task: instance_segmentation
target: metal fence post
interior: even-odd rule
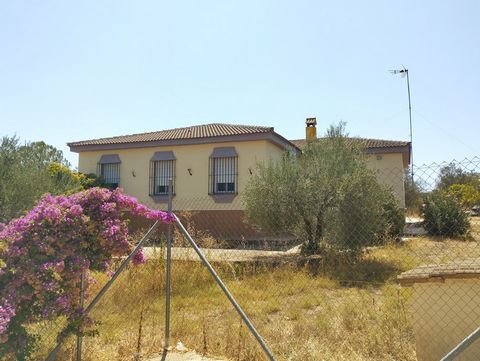
[[[193,248],[206,268],[213,277],[216,282],[222,290],[237,312],[245,323],[267,356],[270,361],[276,361],[275,358],[263,339],[255,328],[250,320],[241,307],[237,302],[226,286],[222,281],[201,250],[186,229],[177,216],[173,214],[176,224],[179,230],[187,240]]]
[[[167,230],[166,249],[167,253],[166,262],[166,296],[165,331],[164,348],[166,351],[169,347],[170,335],[170,310],[171,288],[171,258],[172,236],[172,224],[169,224]],[[168,195],[168,211],[171,215],[172,209],[173,187],[173,180],[169,178]]]
[[[85,271],[83,271],[81,276],[80,283],[80,303],[79,305],[82,312],[83,312],[84,304],[84,296],[85,276]],[[82,348],[83,338],[82,334],[78,334],[77,336],[76,349],[76,361],[81,361],[82,353]]]
[[[446,355],[439,361],[451,361],[453,360],[464,351],[473,343],[480,338],[480,327],[473,332],[469,335],[463,340],[453,349]]]

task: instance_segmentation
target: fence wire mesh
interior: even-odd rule
[[[164,258],[160,256],[163,251],[162,247],[153,244],[147,246],[151,248],[151,259],[143,265],[129,265],[103,297],[89,315],[94,322],[90,328],[94,333],[83,338],[83,347],[82,360],[92,361],[97,360],[140,360],[153,355],[158,355],[162,350],[162,344],[165,333],[164,327],[165,323],[165,265]]]
[[[242,194],[183,198],[178,193],[173,200],[173,210],[272,350],[277,360],[370,360],[433,361],[441,358],[480,325],[480,219],[477,212],[480,199],[480,158],[414,167],[414,176],[402,169],[382,169],[376,172],[379,183],[387,185],[395,200],[396,212],[384,205],[377,209],[379,198],[366,198],[362,188],[345,188],[335,204],[330,204],[324,215],[321,232],[316,234],[305,228],[318,229],[319,218],[308,209],[309,213],[298,215],[298,200],[293,197],[274,204],[263,203],[265,218],[258,218],[258,209],[252,212]],[[140,266],[129,266],[92,312],[92,334],[83,338],[82,360],[148,360],[162,352],[165,329],[165,227],[161,227],[144,249],[147,262]],[[171,323],[170,345],[178,351],[194,350],[198,353],[227,360],[247,361],[268,359],[182,234],[174,228],[172,256]],[[44,358],[66,325],[64,320],[58,319],[32,325],[32,332],[40,336],[35,359]],[[57,360],[72,360],[75,354],[75,337],[70,337],[64,344]],[[108,279],[109,274],[91,274],[99,282],[89,289],[86,304]],[[480,353],[480,342],[476,342],[456,360],[475,360]],[[276,218],[277,210],[272,207],[287,204],[290,219]],[[319,248],[307,248],[309,237],[314,237]],[[402,231],[396,232],[399,223]]]
[[[165,336],[165,239],[164,230],[160,229],[144,243],[148,253],[149,261],[139,265],[129,264],[123,271],[88,315],[82,331],[81,341],[82,345],[81,360],[140,360],[163,352],[163,340]],[[32,325],[32,333],[38,337],[35,351],[30,359],[44,361],[60,340],[61,346],[60,351],[55,355],[54,360],[75,360],[77,356],[77,336],[71,335],[64,339],[61,337],[68,327],[67,319],[59,318]],[[118,258],[107,272],[88,272],[85,277],[90,279],[89,286],[85,293],[84,303],[86,308],[94,298],[110,279],[124,260]],[[143,225],[138,228],[133,238],[140,239],[147,229]],[[80,289],[78,297],[80,306]]]

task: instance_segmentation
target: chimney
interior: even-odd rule
[[[306,140],[309,141],[314,140],[317,138],[316,133],[316,127],[317,121],[316,123],[316,118],[307,118],[306,121]]]

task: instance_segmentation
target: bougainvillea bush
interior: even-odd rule
[[[6,225],[0,225],[0,356],[15,355],[18,360],[27,358],[36,340],[26,332],[26,325],[42,320],[64,316],[72,323],[78,323],[78,319],[82,312],[78,307],[79,293],[79,284],[82,274],[87,274],[85,288],[93,280],[88,277],[88,271],[106,271],[115,257],[125,256],[131,252],[134,245],[128,234],[127,213],[167,223],[173,220],[167,212],[152,210],[141,204],[134,198],[126,195],[119,189],[112,191],[102,188],[94,188],[67,196],[45,195],[33,209],[24,216],[13,220]],[[133,263],[143,263],[143,255],[140,251],[133,259]]]

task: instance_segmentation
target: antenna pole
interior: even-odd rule
[[[409,70],[404,68],[407,76],[407,88],[408,92],[409,110],[409,118],[410,138],[410,153],[411,171],[412,183],[413,183],[414,178],[414,174],[413,153],[413,139],[412,120],[412,116],[411,99],[410,92],[409,75]]]

